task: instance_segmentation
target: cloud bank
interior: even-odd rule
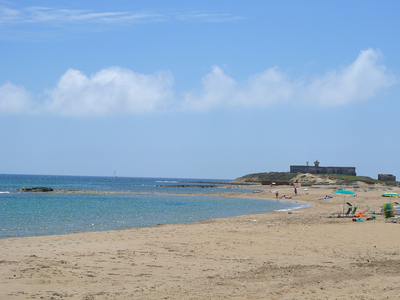
[[[83,117],[94,116],[164,112],[175,110],[203,112],[228,107],[241,107],[266,108],[272,105],[289,104],[320,106],[336,106],[345,105],[371,98],[383,90],[397,83],[397,78],[386,70],[385,66],[378,63],[382,56],[378,50],[368,49],[361,52],[353,63],[307,80],[293,79],[275,67],[254,75],[241,82],[236,81],[225,73],[220,67],[216,66],[202,80],[198,88],[176,97],[172,88],[174,81],[171,72],[157,72],[153,74],[140,74],[124,68],[112,67],[104,69],[88,77],[78,70],[70,69],[61,77],[55,87],[47,90],[39,97],[40,103],[27,91],[22,87],[7,83],[0,86],[0,114],[12,114],[36,112],[67,116],[79,116]]]
[[[56,87],[45,92],[44,110],[55,114],[73,116],[85,116],[115,114],[130,114],[155,112],[164,110],[170,103],[173,97],[173,93],[171,87],[173,83],[173,76],[168,72],[159,72],[152,75],[148,75],[136,73],[130,70],[117,67],[112,67],[100,71],[89,78],[78,70],[70,69],[61,77]]]
[[[204,77],[199,91],[184,93],[183,109],[203,111],[225,106],[264,107],[280,103],[291,103],[296,104],[330,106],[344,105],[373,97],[380,91],[397,83],[397,79],[387,71],[385,66],[380,64],[381,54],[378,50],[368,49],[361,52],[355,61],[349,65],[308,80],[292,79],[276,67],[252,76],[244,82],[238,83],[228,76],[218,67],[214,66],[212,72]]]
[[[284,73],[279,72],[277,68],[271,68],[261,73],[252,76],[242,83],[238,83],[233,79],[225,74],[218,66],[214,66],[211,73],[207,75],[203,78],[200,91],[188,92],[184,94],[184,99],[182,103],[182,109],[187,110],[205,111],[227,106],[267,107],[272,104],[282,101],[289,101],[295,93],[296,84],[292,83],[288,77]]]
[[[396,78],[387,72],[385,65],[379,65],[378,62],[381,57],[381,53],[378,50],[368,49],[361,52],[355,61],[350,65],[314,78],[308,85],[304,86],[300,92],[301,97],[303,101],[323,105],[343,105],[348,103],[366,99],[375,96],[380,90],[388,87],[396,83]]]

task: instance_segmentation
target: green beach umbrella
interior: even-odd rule
[[[390,204],[391,202],[391,198],[394,197],[400,197],[400,195],[397,193],[391,192],[388,192],[381,194],[381,197],[390,197]]]
[[[385,192],[387,193],[384,193],[380,196],[383,197],[400,197],[400,195],[397,193],[389,192]]]
[[[334,192],[334,193],[338,194],[342,194],[344,195],[343,204],[343,212],[344,214],[345,200],[345,196],[348,195],[353,195],[357,194],[349,190],[338,190]]]

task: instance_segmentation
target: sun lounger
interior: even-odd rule
[[[374,210],[370,209],[369,205],[366,205],[367,208],[369,213],[374,214],[382,214],[382,210]]]
[[[354,203],[354,207],[351,203],[347,202],[345,203],[348,205],[348,209],[347,212],[343,213],[344,212],[339,212],[331,213],[331,218],[334,217],[340,218],[341,217],[348,217],[353,218],[355,217],[358,206],[358,203]]]
[[[358,206],[355,206],[353,211],[352,212],[353,215],[355,215],[357,210]]]
[[[344,212],[339,212],[331,213],[331,217],[338,217],[336,218],[345,217],[354,217],[354,212],[352,212],[352,207],[349,207],[347,211],[348,212],[342,213]]]
[[[338,212],[336,213],[331,213],[331,218],[338,217],[336,218],[347,217],[351,217],[353,216],[346,213]]]
[[[394,223],[397,223],[400,219],[400,217],[391,217],[387,219]]]

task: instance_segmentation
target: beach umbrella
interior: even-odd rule
[[[348,195],[353,195],[357,194],[349,190],[338,190],[334,192],[334,193],[338,194],[342,194],[344,195],[343,202],[343,214],[345,209],[345,207],[344,209],[345,205],[345,196]]]
[[[381,194],[381,197],[390,197],[390,204],[391,202],[391,198],[394,197],[400,197],[400,195],[397,193],[391,192],[388,192]]]

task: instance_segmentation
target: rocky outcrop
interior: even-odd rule
[[[238,178],[233,181],[235,183],[257,183],[261,184],[262,181],[275,181],[273,182],[279,181],[292,182],[293,180],[292,179],[298,174],[293,174],[289,172],[266,172],[262,173],[259,173],[249,174]]]
[[[51,188],[45,187],[35,187],[31,188],[22,188],[18,190],[21,192],[51,192],[55,191]]]

